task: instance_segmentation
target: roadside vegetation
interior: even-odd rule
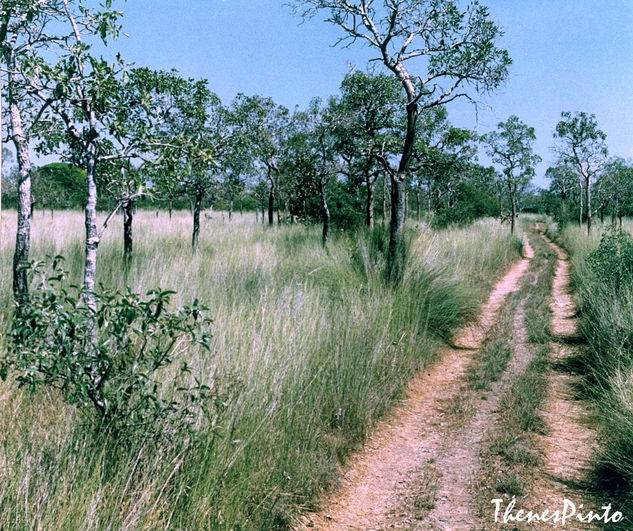
[[[470,228],[435,231],[422,224],[409,231],[411,252],[401,288],[383,284],[386,231],[380,229],[355,236],[336,233],[325,251],[318,227],[285,226],[266,228],[254,223],[224,223],[217,211],[201,232],[198,253],[189,252],[189,215],[177,212],[169,222],[167,213],[138,213],[137,259],[126,280],[121,270],[122,252],[115,234],[103,239],[99,282],[109,289],[122,288],[127,281],[138,293],[155,286],[169,286],[176,289],[175,304],[190,304],[197,297],[213,320],[210,350],[191,348],[182,360],[220,399],[211,422],[186,444],[180,436],[159,446],[135,438],[125,445],[92,429],[80,405],[69,405],[62,390],[42,387],[33,395],[9,382],[1,385],[3,434],[0,500],[0,522],[3,527],[88,528],[116,527],[267,528],[286,525],[297,509],[311,506],[322,491],[336,484],[339,464],[364,438],[376,420],[387,412],[414,372],[429,363],[457,326],[472,318],[495,278],[519,256],[520,242],[509,235],[509,229],[492,220],[479,221]],[[70,283],[82,277],[82,219],[78,213],[62,212],[51,221],[47,213],[34,216],[33,256],[41,260],[47,255],[65,254]],[[11,318],[10,304],[2,314],[4,339]],[[10,301],[10,285],[3,279],[2,300]],[[8,265],[11,249],[7,244],[2,250],[2,260]]]
[[[633,458],[630,451],[633,446],[633,345],[630,340],[633,321],[633,240],[630,235],[633,228],[629,220],[624,220],[621,231],[619,225],[599,224],[589,238],[577,227],[569,226],[560,232],[552,225],[549,232],[571,253],[573,282],[577,295],[581,319],[579,331],[583,340],[588,343],[578,369],[584,374],[585,392],[595,404],[597,411],[596,418],[600,426],[601,451],[597,465],[598,478],[604,482],[603,487],[620,494],[624,500],[629,500],[633,489]]]
[[[574,254],[574,268],[587,342],[587,390],[597,402],[605,424],[605,462],[626,482],[633,481],[633,392],[633,342],[633,239],[614,229],[597,245],[605,215],[621,227],[633,201],[633,164],[610,155],[594,114],[563,111],[554,132],[556,161],[546,172],[552,183],[548,191],[530,186],[542,157],[534,153],[535,129],[513,113],[487,134],[451,124],[448,110],[455,99],[472,102],[503,87],[513,63],[493,14],[477,1],[431,0],[289,0],[285,5],[299,21],[321,16],[336,29],[342,49],[363,43],[371,56],[366,68],[351,68],[333,95],[318,95],[291,110],[265,95],[237,93],[223,103],[208,79],[184,78],[172,64],[162,71],[126,62],[117,40],[125,32],[124,2],[2,0],[0,11],[0,139],[0,208],[0,420],[0,528],[91,529],[95,528],[266,529],[288,526],[338,484],[341,465],[400,397],[414,374],[432,362],[457,328],[474,318],[495,280],[521,253],[518,213],[550,213],[562,227],[574,219],[588,234],[568,228],[558,236]],[[532,279],[504,305],[504,314],[476,359],[464,394],[482,396],[511,372],[513,315],[524,310],[535,360],[507,398],[507,432],[522,440],[539,427],[540,380],[549,339],[546,295],[549,291],[551,258],[541,249]],[[457,398],[454,418],[466,418],[477,406]],[[477,153],[485,148],[492,166],[483,166]]]

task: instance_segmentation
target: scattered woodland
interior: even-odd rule
[[[527,320],[530,347],[541,355],[513,385],[507,403],[533,404],[505,428],[527,444],[546,431],[536,417],[547,402],[548,344],[556,341],[548,323],[555,255],[549,239],[569,252],[582,355],[575,360],[584,398],[591,404],[601,449],[591,457],[597,484],[624,507],[633,490],[633,225],[633,163],[612,153],[594,113],[563,109],[551,139],[554,161],[547,170],[548,190],[531,184],[541,157],[534,152],[535,131],[527,117],[510,116],[485,135],[450,124],[448,109],[457,98],[472,101],[501,88],[512,67],[511,55],[498,44],[503,34],[485,5],[447,0],[293,0],[289,6],[298,20],[318,16],[339,29],[341,46],[367,46],[377,58],[367,69],[351,68],[331,98],[315,98],[304,108],[287,109],[264,94],[241,94],[223,103],[207,80],[183,78],[177,70],[159,71],[102,56],[94,50],[114,50],[125,25],[124,5],[76,0],[2,0],[0,7],[0,79],[2,95],[2,176],[0,226],[0,422],[0,527],[8,529],[272,529],[292,527],[340,486],[342,468],[404,396],[412,378],[439,362],[458,329],[476,320],[495,283],[534,246],[536,256],[511,310]],[[510,336],[498,325],[496,348],[489,342],[469,374],[468,393],[487,391],[509,366]],[[521,495],[522,489],[495,481],[497,493]],[[515,477],[534,475],[534,465],[521,463]],[[58,162],[37,164],[44,155]]]

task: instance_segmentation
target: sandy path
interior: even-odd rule
[[[519,289],[519,283],[533,256],[533,251],[526,240],[526,258],[516,263],[495,286],[476,323],[463,330],[455,343],[456,348],[448,348],[441,354],[439,362],[416,377],[409,386],[406,399],[401,406],[396,407],[389,419],[379,424],[364,449],[350,460],[339,491],[325,503],[326,509],[321,513],[304,516],[297,528],[366,530],[392,528],[406,528],[433,529],[431,522],[413,522],[403,505],[415,490],[419,488],[418,484],[429,472],[429,464],[438,459],[448,466],[449,461],[465,472],[458,481],[450,475],[455,471],[445,467],[439,490],[438,507],[451,498],[470,498],[468,486],[477,467],[478,446],[467,439],[466,430],[462,428],[459,441],[446,413],[446,400],[461,393],[464,377],[474,350],[479,348],[487,332],[497,319],[498,312],[507,295]],[[475,529],[460,525],[471,517],[469,503],[465,502],[459,515],[453,515],[460,526],[449,526],[436,511],[430,518],[442,529]],[[486,426],[498,403],[485,403],[474,420],[478,428],[477,438],[483,438]],[[449,450],[445,450],[447,441],[454,441]]]
[[[566,338],[576,335],[577,322],[574,303],[569,290],[570,278],[568,257],[564,250],[543,235],[543,237],[558,256],[557,268],[553,283],[552,320],[552,334],[560,340],[552,344],[554,366],[548,375],[548,394],[542,414],[547,426],[547,435],[541,438],[540,444],[544,457],[544,466],[539,472],[539,480],[535,486],[533,499],[543,507],[562,508],[565,497],[577,505],[584,504],[585,508],[598,510],[602,504],[594,498],[588,488],[588,479],[597,448],[596,431],[592,428],[591,411],[588,403],[578,398],[574,390],[579,382],[580,377],[564,370],[564,361],[578,355],[578,347],[564,342]],[[573,521],[571,529],[590,529],[598,527]]]
[[[464,530],[487,529],[486,525],[480,522],[472,503],[477,491],[477,476],[481,466],[481,453],[491,426],[495,425],[502,397],[517,375],[523,373],[532,358],[532,353],[528,347],[528,335],[524,324],[525,314],[522,303],[516,311],[513,322],[514,335],[513,356],[500,379],[491,385],[485,401],[481,401],[474,418],[462,429],[451,437],[449,443],[444,445],[443,454],[437,461],[437,468],[443,471],[442,484],[438,492],[436,505],[425,520],[418,525],[418,529]]]

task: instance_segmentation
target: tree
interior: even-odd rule
[[[51,215],[54,209],[62,209],[83,208],[86,199],[85,174],[81,169],[68,164],[55,162],[40,167],[33,171],[32,184],[34,202],[39,203],[41,207],[50,209]]]
[[[259,96],[247,96],[239,93],[230,109],[236,123],[241,129],[240,133],[246,140],[251,149],[251,157],[254,162],[265,175],[269,184],[268,205],[268,222],[271,226],[274,221],[274,210],[280,175],[278,162],[288,127],[289,113],[285,107],[277,105],[272,99]]]
[[[147,68],[137,68],[124,73],[117,81],[119,85],[117,89],[118,106],[112,110],[113,116],[110,121],[108,142],[102,142],[101,166],[99,173],[99,183],[115,201],[114,212],[121,208],[123,212],[123,235],[124,263],[126,272],[131,264],[133,249],[133,219],[136,201],[148,194],[147,185],[153,168],[159,165],[165,150],[183,147],[167,143],[161,136],[161,126],[170,119],[171,108],[162,106],[161,96],[173,86],[174,74],[151,70]]]
[[[378,162],[377,155],[387,158],[397,149],[398,138],[402,135],[399,127],[402,122],[403,96],[398,82],[394,77],[383,74],[374,74],[357,71],[347,75],[341,85],[341,96],[336,105],[335,111],[338,115],[338,125],[335,131],[337,138],[337,150],[345,161],[345,175],[354,182],[363,182],[366,188],[365,221],[368,227],[374,227],[374,197],[375,183],[381,172],[382,167]]]
[[[40,121],[43,104],[36,102],[27,89],[24,73],[29,69],[26,65],[32,57],[40,57],[51,49],[62,44],[68,37],[64,30],[69,31],[64,23],[70,0],[51,0],[44,2],[17,0],[3,0],[0,4],[0,64],[6,76],[6,88],[3,98],[0,94],[0,102],[4,99],[8,106],[8,137],[14,146],[18,168],[17,177],[17,219],[16,242],[13,260],[13,292],[17,302],[28,299],[28,287],[27,268],[30,250],[31,214],[31,171],[32,165],[29,146],[31,140],[30,131]],[[5,89],[0,82],[0,90]],[[29,75],[37,74],[31,71]]]
[[[240,198],[240,212],[243,207],[243,198],[246,191],[248,181],[257,175],[254,158],[254,152],[250,143],[251,139],[248,129],[244,127],[242,109],[234,102],[233,106],[224,110],[227,129],[227,139],[220,166],[221,177],[220,192],[221,197],[229,206],[229,221],[231,221],[236,199]]]
[[[562,120],[557,123],[554,137],[559,139],[557,150],[560,160],[564,163],[573,167],[580,180],[580,187],[584,186],[587,223],[587,232],[591,233],[592,221],[591,186],[593,181],[606,162],[607,152],[605,133],[599,129],[595,116],[582,112],[573,113],[569,112],[561,112]],[[582,219],[582,193],[581,195],[580,207]]]
[[[612,201],[612,222],[615,223],[615,218],[618,217],[620,228],[622,230],[624,210],[624,206],[633,199],[633,165],[620,158],[614,158],[607,163],[596,184],[596,188],[601,191]]]
[[[578,179],[573,170],[569,165],[559,162],[554,166],[547,169],[545,174],[546,178],[550,179],[550,185],[549,190],[559,201],[559,206],[554,214],[562,223],[569,218],[571,210],[576,202],[576,192],[578,189],[578,198],[581,199],[582,187],[582,182]],[[580,207],[579,212],[579,225],[582,225],[582,210]],[[582,205],[581,200],[578,205]]]
[[[489,133],[482,138],[488,146],[488,153],[494,162],[502,167],[511,207],[511,233],[515,233],[515,228],[517,212],[517,202],[519,191],[528,185],[534,174],[534,166],[540,162],[541,158],[533,153],[533,145],[535,138],[534,128],[527,126],[515,115],[509,117],[507,121],[498,123],[498,130]]]
[[[222,158],[222,151],[226,149],[228,133],[226,126],[226,114],[218,96],[209,90],[206,80],[183,79],[174,71],[161,73],[154,96],[153,105],[161,109],[157,127],[154,133],[155,144],[161,148],[156,174],[157,180],[155,184],[158,193],[166,191],[170,200],[176,192],[174,186],[177,182],[178,189],[190,198],[193,221],[192,238],[192,248],[197,250],[200,231],[200,215],[203,202],[217,185],[220,169],[218,161]]]
[[[397,282],[403,274],[405,255],[404,235],[406,182],[413,153],[419,113],[423,110],[445,104],[462,97],[472,100],[467,89],[469,85],[476,92],[490,91],[498,87],[507,76],[507,67],[511,62],[507,52],[496,47],[495,42],[502,34],[490,19],[488,9],[473,1],[463,11],[455,0],[293,0],[294,11],[304,17],[310,17],[321,11],[326,12],[327,20],[343,29],[343,36],[338,42],[350,44],[360,41],[370,46],[377,54],[376,58],[398,79],[406,95],[406,129],[397,166],[393,167],[385,157],[381,161],[391,180],[391,216],[387,276]],[[409,66],[412,60],[426,66],[426,75],[418,77],[411,74]]]
[[[327,191],[330,180],[338,174],[337,153],[335,148],[337,139],[333,133],[337,125],[336,102],[332,99],[327,105],[323,106],[320,99],[316,98],[311,101],[306,111],[294,113],[284,159],[284,171],[297,175],[304,189],[310,187],[317,191],[321,209],[322,231],[322,245],[326,246],[329,236],[331,218]]]
[[[61,150],[65,160],[85,170],[87,194],[85,209],[85,255],[82,300],[91,311],[96,311],[96,300],[95,295],[98,245],[111,217],[107,217],[100,231],[97,222],[97,169],[104,159],[110,157],[111,131],[117,116],[114,110],[120,105],[118,76],[125,65],[119,55],[114,63],[108,63],[104,58],[92,56],[90,42],[86,42],[98,34],[104,42],[110,37],[117,38],[120,29],[118,20],[122,13],[110,10],[108,1],[104,12],[94,12],[79,4],[75,11],[71,10],[68,0],[64,0],[66,22],[73,30],[72,36],[62,47],[63,52],[57,63],[52,66],[39,56],[31,57],[28,67],[31,72],[38,72],[36,77],[28,77],[30,84],[29,89],[44,103],[43,116],[45,126],[37,130],[41,140],[38,150],[46,152]],[[96,336],[96,322],[93,326]]]
[[[421,189],[426,183],[427,193],[427,211],[436,213],[443,207],[450,208],[460,180],[463,178],[467,165],[476,153],[476,148],[473,142],[475,136],[472,131],[453,127],[448,120],[448,115],[445,107],[435,107],[420,112],[419,125],[413,151],[411,170],[412,175],[411,184],[415,187],[418,200],[418,211],[420,207]]]

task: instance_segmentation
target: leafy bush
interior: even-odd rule
[[[618,290],[625,285],[630,285],[633,278],[633,237],[627,232],[619,231],[614,228],[603,234],[598,248],[587,257],[588,264],[595,275],[605,286]]]
[[[81,290],[73,286],[68,291],[63,285],[65,274],[59,266],[61,257],[55,257],[51,269],[45,271],[39,263],[33,270],[35,281],[30,300],[25,304],[17,307],[12,325],[10,350],[0,365],[0,375],[4,380],[11,371],[19,384],[33,391],[41,387],[51,387],[59,389],[67,401],[99,421],[98,426],[108,429],[123,438],[137,434],[165,436],[191,429],[201,413],[211,414],[218,402],[210,387],[193,378],[186,363],[182,362],[178,368],[171,367],[176,359],[194,343],[208,350],[210,336],[207,330],[210,322],[197,302],[174,311],[169,309],[170,296],[175,292],[152,290],[144,298],[128,290],[124,293],[106,291],[96,294],[97,303],[95,311],[83,303]]]

